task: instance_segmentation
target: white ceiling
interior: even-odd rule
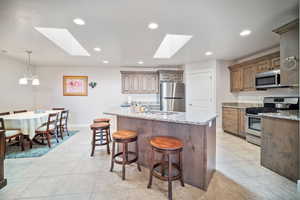
[[[207,51],[215,52],[212,58],[229,60],[239,58],[279,44],[279,38],[272,31],[272,29],[297,16],[297,0],[163,0],[53,0],[0,0],[0,48],[8,51],[7,55],[17,59],[26,60],[24,50],[29,49],[33,51],[32,62],[38,66],[106,66],[100,61],[109,59],[111,66],[128,65],[137,65],[137,61],[143,60],[145,66],[153,66],[165,64],[182,64],[209,59],[203,54]],[[35,26],[46,27],[67,28],[91,55],[90,57],[75,57],[69,55],[48,40],[33,28]],[[166,33],[177,34],[186,34],[194,36],[188,44],[170,59],[153,59],[154,54]],[[83,18],[86,22],[86,26],[76,26],[72,20],[77,17]],[[239,32],[246,28],[252,30],[252,34],[245,38],[239,37]],[[160,25],[158,30],[149,30],[147,26],[149,22],[156,22]],[[92,50],[97,46],[101,47],[102,51],[97,53]]]

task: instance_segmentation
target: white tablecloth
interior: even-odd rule
[[[1,116],[4,120],[6,130],[7,129],[21,129],[22,133],[25,135],[29,135],[29,139],[33,139],[35,135],[35,130],[44,123],[48,121],[48,115],[51,113],[60,113],[60,111],[47,111],[44,113],[39,113],[29,112],[14,114],[9,115],[5,116]]]

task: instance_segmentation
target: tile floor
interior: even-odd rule
[[[5,173],[8,180],[8,184],[4,189],[0,190],[0,200],[18,200],[22,199],[43,200],[135,200],[160,200],[167,199],[167,184],[156,179],[153,180],[153,186],[150,190],[146,188],[148,177],[148,170],[143,168],[142,172],[138,172],[134,165],[127,167],[127,181],[121,181],[121,168],[116,165],[114,174],[109,172],[110,158],[106,153],[105,147],[97,150],[94,157],[90,157],[90,133],[88,129],[81,129],[79,133],[66,142],[44,156],[39,158],[13,159],[7,159],[5,162]],[[247,143],[243,140],[222,132],[218,132],[217,137],[217,170],[211,182],[207,192],[201,190],[188,185],[184,188],[180,186],[179,182],[173,182],[174,191],[173,195],[175,200],[238,200],[251,199],[286,200],[300,199],[300,195],[296,190],[296,184],[260,166],[260,151],[259,147]]]

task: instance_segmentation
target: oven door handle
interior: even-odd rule
[[[260,119],[263,117],[261,115],[251,114],[246,114],[247,117],[259,118]]]

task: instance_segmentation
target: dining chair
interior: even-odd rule
[[[63,135],[65,131],[69,137],[68,126],[68,122],[69,110],[63,110],[60,114],[60,118],[58,122],[57,131],[58,132],[61,134],[59,135],[63,140]]]
[[[0,112],[0,116],[10,115],[10,112],[2,112],[1,114]]]
[[[18,111],[13,111],[14,114],[20,113],[29,112],[26,110],[16,110]]]
[[[50,140],[53,134],[54,135],[55,135],[57,143],[59,142],[57,136],[57,129],[58,113],[53,113],[48,115],[48,119],[46,123],[43,124],[43,125],[36,129],[35,134],[36,132],[36,136],[40,136],[43,143],[44,139],[47,140],[48,147],[51,148],[51,144]]]
[[[52,110],[65,110],[65,108],[58,107],[56,108],[52,108]]]
[[[19,143],[20,147],[21,145],[21,150],[24,151],[24,137],[20,129],[7,129],[5,128],[4,119],[2,118],[0,118],[0,130],[4,130],[5,132],[5,141],[7,140],[12,141],[10,140],[15,139],[16,143]]]

